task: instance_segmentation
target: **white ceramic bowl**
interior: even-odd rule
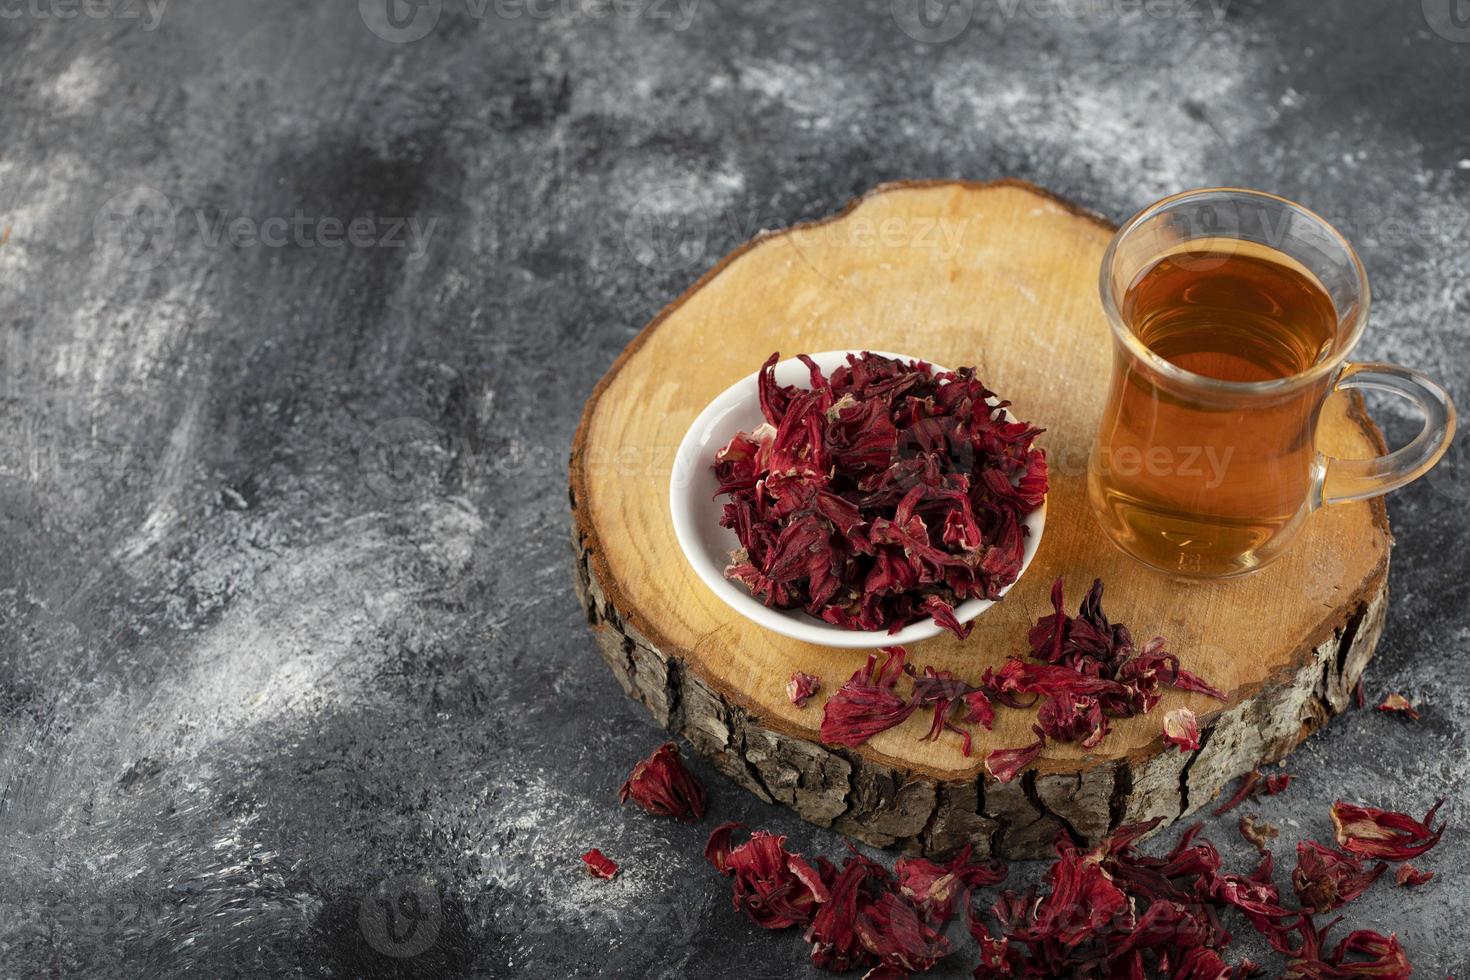
[[[939,635],[943,629],[930,618],[912,623],[897,633],[843,629],[808,614],[800,608],[784,610],[767,607],[749,594],[745,587],[724,577],[731,552],[740,546],[734,531],[719,526],[725,498],[714,499],[719,485],[711,465],[717,452],[739,432],[749,432],[764,421],[759,404],[757,371],[723,392],[698,416],[682,440],[674,461],[670,487],[671,516],[679,543],[693,569],[709,588],[736,612],[759,625],[790,638],[831,647],[860,649],[912,643]],[[1022,522],[1029,529],[1020,574],[1024,575],[1038,548],[1044,527],[1046,502]],[[776,364],[776,382],[785,385],[809,386],[809,371],[802,362],[794,358]],[[961,623],[970,622],[994,604],[992,600],[970,599],[957,606],[954,613]],[[847,355],[861,351],[831,351],[810,355],[826,374],[845,364]],[[873,352],[905,361],[921,359],[877,350]]]

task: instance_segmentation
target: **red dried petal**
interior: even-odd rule
[[[1370,870],[1364,867],[1363,863],[1353,856],[1311,841],[1303,841],[1297,845],[1298,861],[1292,875],[1293,889],[1307,908],[1323,913],[1335,910],[1357,898],[1387,870],[1387,864],[1381,862]]]
[[[988,754],[984,762],[985,770],[1002,783],[1010,783],[1022,769],[1033,763],[1045,746],[1045,735],[1038,726],[1032,730],[1037,734],[1039,740],[1031,745],[1013,749],[995,750]]]
[[[715,829],[706,844],[705,856],[716,870],[733,878],[733,905],[737,911],[743,911],[753,924],[766,929],[782,929],[810,922],[820,904],[828,900],[830,895],[818,870],[799,855],[785,850],[785,837],[756,830],[745,843],[731,847],[731,835],[744,826],[737,823],[726,823]]]
[[[737,821],[731,821],[722,824],[715,828],[708,837],[704,852],[705,859],[722,874],[730,872],[729,856],[732,849],[731,838],[735,831],[745,829],[745,825]]]
[[[989,697],[984,690],[977,689],[966,694],[962,697],[966,707],[966,711],[963,721],[972,724],[978,724],[988,730],[993,728],[995,713],[994,708]]]
[[[1054,612],[1039,619],[1029,632],[1028,642],[1035,657],[1052,664],[1060,664],[1066,657],[1065,645],[1071,618],[1064,613],[1064,580],[1059,577],[1052,583],[1051,600]]]
[[[1179,747],[1181,752],[1200,750],[1200,740],[1197,719],[1193,711],[1187,708],[1179,708],[1165,714],[1163,722],[1163,737],[1165,742]]]
[[[1223,702],[1229,701],[1226,695],[1221,691],[1187,670],[1178,669],[1171,686],[1178,690],[1199,693]]]
[[[598,849],[594,848],[583,854],[581,858],[589,874],[595,877],[605,879],[611,879],[618,873],[619,867],[615,862],[608,858]]]
[[[1377,708],[1378,712],[1396,713],[1404,716],[1411,720],[1416,721],[1420,719],[1420,714],[1413,705],[1402,695],[1395,692],[1386,696],[1384,700]]]
[[[1445,800],[1441,799],[1428,812],[1421,822],[1405,814],[1338,801],[1333,804],[1331,814],[1338,844],[1356,856],[1402,861],[1420,856],[1438,844],[1445,829],[1443,824],[1437,829],[1432,827],[1435,815]]]
[[[858,671],[826,701],[820,732],[821,742],[831,745],[858,746],[872,736],[902,723],[918,706],[901,698],[892,690],[902,672],[906,652],[901,646],[883,649],[888,658],[880,670],[876,653],[870,654],[866,666]]]
[[[636,764],[632,772],[620,789],[620,802],[625,802],[631,797],[638,806],[653,815],[670,817],[692,823],[702,819],[706,808],[706,791],[702,785],[684,766],[676,745],[671,742],[663,745],[648,758]]]
[[[787,686],[787,695],[792,704],[800,708],[805,707],[807,700],[816,694],[820,688],[820,680],[812,675],[797,671],[792,674]]]
[[[1423,872],[1408,863],[1400,865],[1396,873],[1396,881],[1399,886],[1415,887],[1425,884],[1435,877],[1435,872]]]

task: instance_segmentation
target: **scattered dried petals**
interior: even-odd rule
[[[1441,799],[1427,813],[1421,822],[1405,814],[1338,801],[1333,804],[1331,814],[1338,844],[1356,856],[1401,861],[1421,856],[1439,843],[1445,828],[1443,824],[1437,829],[1432,827],[1435,815],[1445,801]]]
[[[1400,714],[1415,722],[1420,719],[1420,714],[1413,705],[1402,694],[1392,693],[1387,696],[1377,708],[1379,712]]]
[[[1258,769],[1254,769],[1243,777],[1235,793],[1213,812],[1215,816],[1220,816],[1232,810],[1248,799],[1263,795],[1277,795],[1288,789],[1295,777],[1288,773],[1275,773],[1268,776]]]
[[[1198,723],[1195,713],[1186,707],[1165,713],[1163,724],[1163,737],[1166,743],[1178,746],[1181,752],[1200,750]]]
[[[598,849],[593,848],[582,855],[582,860],[589,874],[595,877],[603,879],[611,879],[618,873],[619,867],[615,862],[608,858]]]
[[[1314,841],[1303,841],[1297,845],[1298,861],[1292,875],[1293,888],[1304,905],[1321,914],[1340,908],[1358,897],[1387,870],[1388,864],[1381,862],[1371,869],[1365,868],[1362,862],[1350,854],[1326,847]]]
[[[787,686],[787,695],[792,704],[799,708],[804,708],[808,699],[815,695],[820,690],[820,680],[812,675],[797,671],[792,674]]]
[[[1435,872],[1423,872],[1408,863],[1400,865],[1396,873],[1396,881],[1399,886],[1414,887],[1425,884],[1435,877]]]
[[[663,745],[648,758],[636,764],[632,772],[620,789],[620,802],[625,802],[631,797],[638,806],[653,815],[671,817],[691,824],[703,818],[706,807],[706,792],[703,786],[684,766],[676,745],[671,742]]]
[[[870,654],[866,666],[858,671],[826,701],[819,737],[824,744],[856,747],[874,735],[900,724],[912,714],[917,705],[898,696],[893,689],[902,674],[906,653],[903,647],[883,648],[887,658],[880,670],[876,653]]]
[[[1235,793],[1213,812],[1215,816],[1221,816],[1237,807],[1247,799],[1255,794],[1258,786],[1264,775],[1259,769],[1254,769],[1244,777],[1243,777]]]

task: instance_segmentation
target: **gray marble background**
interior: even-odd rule
[[[704,267],[760,229],[824,215],[878,182],[901,177],[1024,177],[1120,220],[1152,199],[1192,185],[1241,184],[1281,192],[1329,215],[1360,245],[1378,296],[1365,354],[1429,370],[1470,405],[1470,12],[1460,0],[994,0],[827,0],[367,0],[309,4],[271,0],[10,0],[0,5],[0,295],[0,977],[805,976],[800,940],[749,928],[698,854],[704,832],[618,808],[616,786],[661,735],[602,668],[571,591],[564,462],[582,401],[625,342]],[[1328,835],[1327,804],[1339,794],[1418,811],[1443,794],[1454,829],[1425,864],[1440,877],[1413,893],[1382,883],[1347,913],[1350,923],[1399,932],[1427,978],[1470,966],[1467,765],[1470,438],[1432,478],[1394,496],[1393,613],[1368,685],[1372,697],[1401,690],[1424,706],[1418,725],[1368,712],[1346,717],[1292,758],[1297,785],[1256,809],[1283,826],[1282,864],[1298,835]],[[795,847],[836,856],[844,843],[748,796],[701,765],[717,815],[788,832]],[[612,884],[585,879],[576,856],[595,844],[625,866]],[[1249,857],[1226,818],[1209,829],[1236,862]],[[1376,405],[1391,439],[1408,439],[1415,420]],[[935,975],[967,977],[975,958],[966,944]]]

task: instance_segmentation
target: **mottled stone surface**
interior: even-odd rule
[[[749,928],[698,854],[703,832],[619,809],[616,785],[661,734],[601,664],[571,589],[564,460],[582,400],[628,338],[705,266],[759,229],[826,214],[874,184],[897,177],[1024,177],[1118,219],[1164,193],[1200,184],[1259,185],[1330,215],[1360,244],[1378,299],[1364,354],[1428,369],[1470,404],[1470,31],[1451,2],[935,0],[923,21],[909,0],[778,3],[749,0],[434,0],[332,4],[25,0],[0,17],[0,225],[0,535],[0,977],[801,976],[802,943]],[[1298,836],[1328,834],[1327,805],[1338,794],[1419,811],[1441,794],[1456,825],[1468,819],[1470,448],[1460,448],[1435,476],[1394,497],[1393,611],[1368,683],[1373,698],[1398,689],[1422,705],[1422,722],[1351,713],[1292,756],[1293,790],[1254,809],[1282,826],[1282,863]],[[1399,932],[1426,978],[1469,968],[1470,835],[1457,827],[1425,864],[1440,876],[1413,893],[1382,884],[1349,910],[1349,923]],[[789,832],[795,847],[836,856],[842,840],[757,800],[701,762],[716,814]],[[611,884],[583,877],[576,856],[595,844],[625,867]],[[1393,440],[1411,436],[1415,422],[1390,403],[1375,407]],[[1249,855],[1224,818],[1210,829],[1237,863]],[[975,956],[964,944],[935,974],[967,977]]]

